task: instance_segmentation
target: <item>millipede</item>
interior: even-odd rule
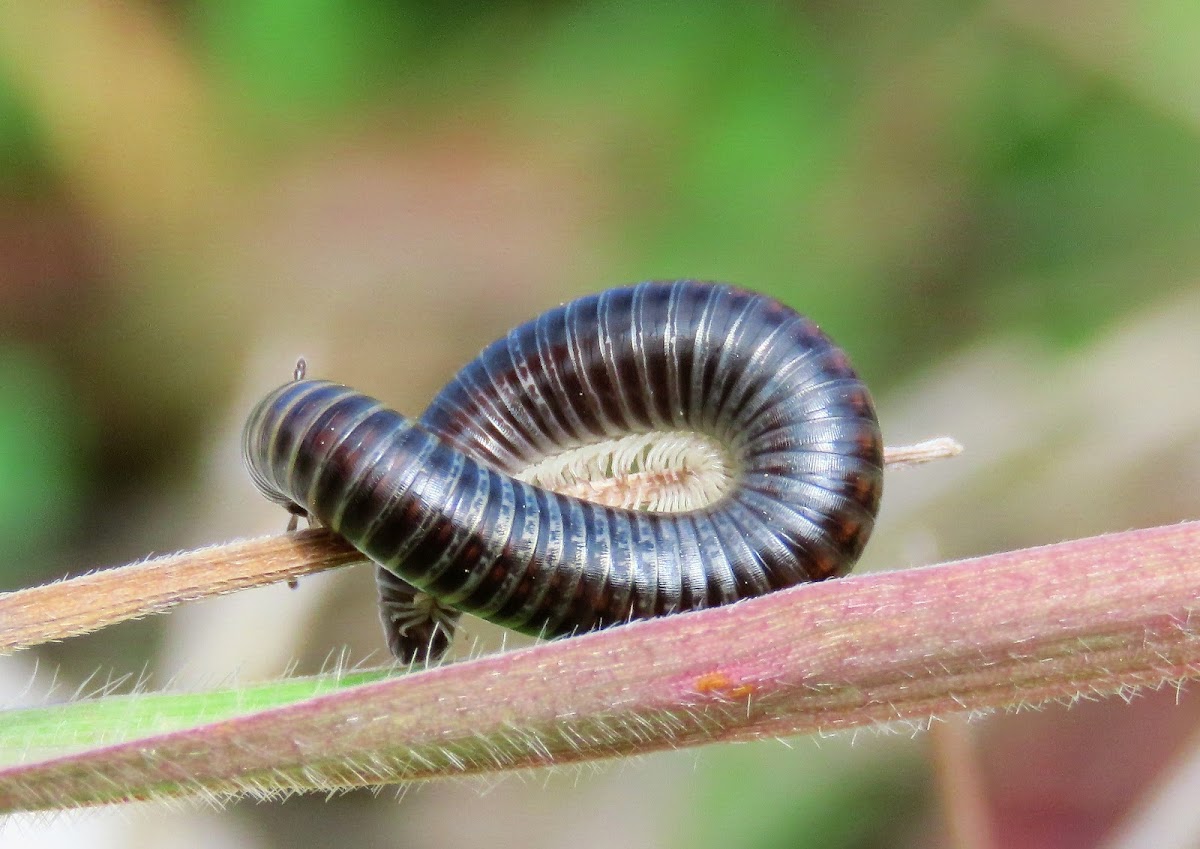
[[[265,496],[334,531],[376,565],[384,630],[393,655],[408,662],[436,659],[448,648],[460,614],[466,612],[525,633],[552,638],[673,613],[721,605],[849,572],[872,531],[882,492],[883,444],[871,396],[843,353],[811,320],[772,298],[727,284],[685,280],[634,284],[569,301],[515,328],[460,370],[416,421],[347,386],[298,374],[255,406],[244,429],[243,453],[255,485]],[[550,481],[535,471],[575,451],[607,468],[619,452],[632,478],[653,476],[656,451],[670,461],[690,451],[719,467],[716,479],[663,502],[636,485],[613,506],[589,499],[588,480]]]

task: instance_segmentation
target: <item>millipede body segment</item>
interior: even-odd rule
[[[462,369],[415,421],[346,386],[319,380],[298,379],[271,392],[254,408],[244,431],[244,452],[253,480],[265,495],[328,526],[378,565],[383,615],[391,649],[400,659],[425,659],[444,652],[460,610],[526,633],[553,637],[681,611],[719,605],[847,572],[859,556],[874,524],[882,489],[882,441],[871,398],[843,353],[807,318],[770,298],[728,285],[676,280],[642,283],[574,300],[514,329]],[[727,448],[734,480],[716,501],[680,513],[617,509],[551,492],[517,479],[522,472],[555,452],[639,433],[699,433]]]

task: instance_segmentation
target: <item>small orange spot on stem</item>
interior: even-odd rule
[[[723,691],[730,687],[733,683],[723,673],[717,672],[713,672],[704,674],[697,678],[694,687],[697,692],[704,694]]]
[[[699,676],[694,683],[694,689],[700,694],[713,694],[736,699],[744,699],[752,695],[756,688],[751,684],[742,683],[738,684],[733,681],[725,674],[721,672],[711,672]]]

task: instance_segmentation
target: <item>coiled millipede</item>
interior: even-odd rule
[[[244,454],[255,484],[268,497],[333,529],[377,565],[382,614],[390,648],[402,660],[426,660],[444,653],[462,611],[526,633],[554,637],[672,613],[720,605],[847,572],[859,556],[874,525],[882,489],[883,446],[871,397],[843,354],[812,321],[771,298],[724,284],[677,281],[643,283],[587,296],[546,312],[493,343],[459,372],[415,422],[345,385],[301,378],[272,391],[255,407],[244,430]],[[619,466],[632,483],[617,493],[617,507],[596,503],[581,468],[586,465]],[[569,472],[547,479],[547,456]],[[656,501],[654,478],[671,478]]]

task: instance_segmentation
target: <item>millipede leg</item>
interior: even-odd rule
[[[445,605],[429,594],[415,587],[382,567],[376,566],[376,578],[380,602],[380,616],[389,649],[398,660],[407,663],[436,661],[449,650],[461,612]]]

